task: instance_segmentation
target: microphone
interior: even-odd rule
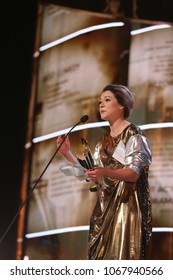
[[[9,225],[0,239],[0,243],[1,243],[10,229],[20,212],[23,207],[29,199],[34,190],[40,181],[43,175],[52,161],[62,145],[63,144],[70,133],[75,127],[81,123],[83,123],[85,122],[89,119],[88,115],[85,115],[80,118],[80,119],[68,132],[65,136],[60,144],[57,148],[55,152],[49,161],[39,177],[34,185],[30,190],[26,198],[22,203],[18,209],[17,212],[13,218]]]
[[[89,118],[88,115],[83,115],[85,116],[81,117],[80,122],[82,123],[86,122]]]

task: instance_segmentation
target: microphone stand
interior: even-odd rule
[[[60,144],[57,148],[55,152],[47,164],[39,177],[34,185],[30,190],[27,195],[25,200],[22,203],[18,209],[15,215],[11,221],[7,228],[3,234],[0,240],[0,245],[1,243],[10,229],[20,212],[23,207],[29,199],[34,190],[40,181],[43,175],[52,161],[66,139],[70,133],[75,127],[81,123],[83,123],[88,120],[88,116],[87,115],[83,115],[85,116],[81,117],[80,121],[75,124],[68,132],[65,136]]]

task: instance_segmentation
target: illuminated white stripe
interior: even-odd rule
[[[36,143],[46,140],[56,137],[60,135],[63,135],[69,132],[71,128],[66,128],[68,129],[65,129],[52,133],[38,137],[35,138],[31,141],[34,143]],[[81,125],[76,126],[73,130],[74,131],[79,131],[84,129],[100,127],[107,126],[110,124],[107,122],[92,122],[94,123],[89,123]]]
[[[159,29],[169,28],[173,26],[166,24],[162,24],[160,25],[156,25],[143,28],[131,31],[130,33],[131,35],[135,35],[151,31]]]
[[[85,231],[89,230],[89,225],[84,225],[86,226],[80,226],[70,227],[57,229],[45,231],[37,232],[33,233],[29,233],[24,236],[29,239],[30,238],[40,237],[45,236],[56,234],[60,234],[65,233],[77,231]]]
[[[96,30],[108,28],[115,27],[119,27],[124,26],[124,23],[122,22],[113,22],[109,23],[101,24],[93,26],[86,28],[80,30],[63,37],[45,45],[41,46],[39,49],[40,52],[45,51],[45,50],[55,46],[64,42],[71,39],[83,34]]]
[[[50,139],[54,138],[60,135],[63,135],[69,132],[70,128],[68,128],[56,132],[41,136],[34,138],[33,138],[32,142],[35,143],[36,143]],[[89,123],[81,125],[80,125],[74,128],[73,131],[79,131],[84,129],[93,128],[108,126],[109,126],[109,123],[105,121],[106,122],[97,122]],[[168,122],[164,123],[157,123],[149,124],[139,125],[139,127],[143,130],[159,128],[164,128],[173,127],[173,122]]]
[[[140,125],[139,127],[143,130],[153,129],[158,128],[166,128],[173,127],[173,122],[167,122],[163,123],[155,123]]]
[[[38,232],[33,233],[29,233],[24,236],[29,239],[31,238],[35,238],[39,237],[52,235],[55,234],[62,234],[71,232],[82,231],[88,231],[89,229],[89,225],[86,225],[84,226],[69,227],[65,228],[51,230]],[[173,228],[171,227],[153,227],[152,232],[173,232]]]
[[[173,232],[173,228],[171,227],[155,227],[151,230],[154,232]]]

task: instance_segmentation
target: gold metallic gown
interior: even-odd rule
[[[106,134],[96,147],[94,155],[95,164],[98,166],[105,166],[113,168],[132,168],[141,175],[136,183],[120,181],[104,177],[98,185],[97,184],[98,199],[92,214],[90,222],[89,240],[88,247],[88,259],[93,260],[109,260],[113,259],[120,260],[130,260],[145,259],[145,250],[151,235],[152,230],[151,221],[151,202],[149,193],[148,176],[148,168],[151,161],[151,150],[147,139],[139,128],[133,124],[131,124],[126,127],[122,133],[115,138],[111,137],[109,133]],[[125,149],[125,154],[124,165],[112,156],[121,140],[123,142]]]

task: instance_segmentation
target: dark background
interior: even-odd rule
[[[38,0],[24,0],[12,1],[1,4],[1,96],[1,104],[0,117],[1,121],[0,168],[1,175],[0,180],[0,240],[16,213],[20,205],[19,197],[24,155],[24,146],[25,142],[28,107],[28,103],[30,95],[31,85],[32,63],[32,56],[34,48],[35,28],[36,24],[37,6]],[[135,15],[132,3],[135,1],[126,1],[122,1],[122,9],[125,16],[133,18],[134,17],[156,21],[160,21],[173,22],[173,0],[149,0],[136,0],[136,10]],[[15,249],[16,247],[17,221],[16,219],[0,244],[0,259],[15,259],[16,255]],[[99,12],[103,11],[106,5],[106,1],[97,0],[73,1],[66,0],[62,1],[48,1],[66,6]]]
[[[1,19],[3,18],[1,25],[1,98],[1,108],[0,112],[1,126],[1,139],[0,164],[0,228],[0,239],[20,206],[19,194],[23,163],[25,138],[26,136],[26,128],[28,108],[28,103],[30,94],[32,67],[32,56],[34,45],[35,28],[37,8],[37,1],[33,0],[19,0],[17,1],[7,1],[1,8]],[[15,259],[15,245],[17,229],[17,220],[15,222],[6,235],[0,244],[0,259]]]

